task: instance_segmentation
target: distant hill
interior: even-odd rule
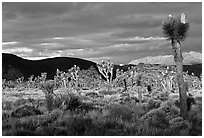
[[[174,59],[172,55],[158,55],[160,56],[156,56],[154,57],[150,56],[146,57],[131,61],[129,64],[133,64],[136,65],[142,62],[142,63],[149,64],[154,64],[171,65],[175,65]],[[185,52],[182,54],[184,59],[183,61],[184,65],[188,65],[201,64],[202,62],[202,54],[198,52],[191,51],[189,52]]]
[[[97,69],[96,63],[90,61],[77,58],[67,57],[61,57],[51,58],[40,60],[27,60],[12,54],[7,54],[3,53],[2,56],[2,60],[3,78],[5,73],[6,74],[9,68],[14,68],[20,71],[23,75],[26,78],[30,77],[30,75],[40,76],[42,72],[47,72],[47,78],[49,79],[53,79],[57,69],[62,70],[60,71],[65,71],[76,65],[80,67],[80,69],[87,69],[92,66],[96,68]]]
[[[14,75],[18,76],[18,74],[22,74],[25,78],[26,79],[32,75],[36,76],[40,76],[42,72],[47,72],[47,78],[49,79],[53,79],[57,69],[62,70],[60,71],[65,71],[76,65],[80,67],[80,69],[87,69],[91,67],[92,65],[98,72],[98,69],[95,62],[90,61],[86,60],[77,58],[65,57],[47,58],[49,59],[38,60],[32,61],[34,60],[27,60],[12,54],[7,54],[3,53],[2,56],[2,75],[4,79],[5,77],[5,75],[8,74],[8,70],[15,69],[15,72],[18,72]],[[196,76],[200,76],[200,75],[202,72],[202,64],[196,64],[194,65],[185,65],[184,67],[184,71],[188,71],[190,75],[193,72]],[[117,68],[122,69],[125,71],[127,71],[129,67],[133,66],[137,66],[133,64],[128,64],[126,65],[121,65],[123,66],[118,65],[114,65],[114,71],[113,78],[115,78],[115,72]]]

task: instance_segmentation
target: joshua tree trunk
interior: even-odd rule
[[[124,83],[124,88],[123,92],[127,90],[127,84],[126,79],[125,77],[123,81]]]
[[[142,99],[141,86],[138,86],[138,95],[139,103],[141,106],[142,102]]]
[[[174,58],[176,65],[177,73],[177,77],[179,89],[179,93],[180,105],[180,115],[184,118],[186,118],[187,112],[186,97],[187,97],[184,83],[183,72],[183,58],[181,52],[181,46],[179,42],[173,43],[175,42],[172,42],[172,46],[173,50]]]

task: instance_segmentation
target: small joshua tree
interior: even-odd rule
[[[106,78],[107,83],[111,83],[112,82],[113,70],[113,62],[112,64],[108,58],[108,61],[106,62],[102,60],[101,64],[97,64],[98,70],[99,68],[99,72]],[[109,74],[111,74],[111,76],[109,79]]]
[[[184,85],[183,70],[183,59],[181,49],[181,42],[184,41],[187,36],[187,33],[189,29],[189,24],[186,20],[185,18],[185,14],[182,13],[180,17],[175,18],[170,15],[169,16],[165,22],[164,22],[162,27],[163,29],[164,34],[168,39],[166,40],[170,40],[172,46],[174,58],[176,64],[177,72],[177,78],[179,87],[180,105],[180,112],[182,117],[185,118],[186,118],[187,113],[186,98],[186,93]]]
[[[18,88],[22,87],[22,83],[24,79],[23,75],[22,77],[21,77],[17,79],[16,80],[17,84],[18,82],[18,87],[17,85]]]
[[[33,81],[34,75],[31,75],[28,79],[27,86],[28,84],[28,89],[33,87],[34,85],[34,79]]]
[[[138,74],[136,80],[136,84],[138,88],[138,94],[139,104],[143,103],[142,102],[142,95],[141,91],[142,81],[142,74]]]
[[[168,93],[172,91],[173,89],[173,81],[174,77],[173,72],[170,72],[168,66],[165,72],[161,72],[163,76],[162,77],[161,83],[164,89],[164,91],[166,91]]]
[[[112,64],[108,58],[108,61],[106,62],[102,60],[101,64],[97,64],[97,66],[99,70],[99,71],[103,76],[104,77],[105,77],[107,82],[109,85],[109,87],[113,87],[111,86],[112,84],[113,71],[114,65],[113,67],[113,62]],[[110,74],[110,78],[109,76]]]
[[[46,106],[48,111],[51,112],[54,108],[54,96],[56,96],[56,94],[54,92],[55,86],[55,82],[52,80],[47,80],[49,81],[45,81],[41,83],[41,85],[40,89],[44,92],[45,96],[45,100]]]
[[[113,85],[115,85],[115,83],[119,80],[123,80],[124,83],[124,87],[123,92],[127,90],[127,78],[128,72],[125,72],[122,70],[117,69],[116,72],[116,77],[114,81],[113,80]]]
[[[97,64],[98,69],[100,70],[98,71],[102,74],[105,79],[106,77],[106,81],[108,85],[108,91],[110,91],[110,90],[116,83],[119,79],[123,80],[124,84],[124,90],[122,91],[126,91],[127,89],[127,77],[128,73],[127,71],[125,72],[122,70],[117,69],[116,72],[116,77],[117,78],[113,79],[113,72],[114,66],[112,62],[110,62],[109,58],[107,62],[106,62],[102,60],[102,63],[101,64]]]
[[[69,72],[71,75],[72,80],[75,82],[75,88],[77,91],[78,93],[79,87],[79,74],[80,68],[78,66],[74,65],[75,66],[70,69],[69,68]]]
[[[47,73],[45,72],[43,73],[41,73],[41,77],[39,78],[41,82],[45,82],[47,77]]]

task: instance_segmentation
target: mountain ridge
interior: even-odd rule
[[[127,64],[131,64],[136,65],[142,62],[142,63],[149,64],[154,64],[171,65],[175,65],[175,64],[174,60],[173,55],[161,55],[157,56],[150,56],[133,60]],[[184,52],[182,53],[183,57],[184,61],[183,59],[183,63],[184,65],[188,65],[201,64],[202,62],[202,54],[198,52],[192,51],[188,52]]]

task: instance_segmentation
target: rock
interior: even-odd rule
[[[16,118],[21,117],[35,115],[41,115],[42,113],[39,109],[33,106],[28,105],[24,105],[17,108],[17,109],[11,112],[11,117],[18,117]]]

